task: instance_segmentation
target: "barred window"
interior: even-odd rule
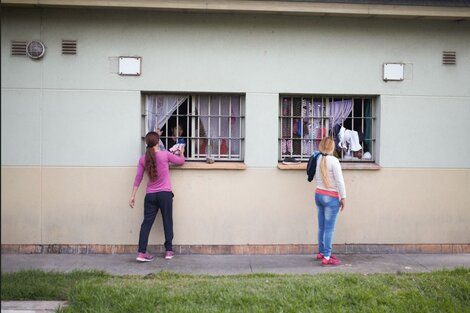
[[[185,155],[187,160],[200,161],[243,161],[244,151],[244,99],[242,95],[217,94],[181,95],[170,95],[159,94],[155,95],[145,95],[143,114],[145,128],[143,137],[148,131],[161,131],[161,140],[164,148],[170,150],[176,144],[185,143]]]
[[[279,121],[280,125],[279,140],[279,160],[290,162],[306,161],[316,151],[322,138],[328,135],[335,138],[335,154],[341,161],[364,162],[370,162],[375,160],[375,106],[373,97],[319,96],[281,96]]]

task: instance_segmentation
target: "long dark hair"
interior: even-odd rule
[[[148,132],[145,138],[146,147],[145,160],[145,171],[148,175],[150,180],[155,180],[157,177],[157,169],[156,165],[155,152],[153,148],[159,144],[160,138],[159,134],[156,132]]]

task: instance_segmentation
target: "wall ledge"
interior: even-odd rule
[[[317,244],[280,244],[258,245],[174,245],[174,251],[178,254],[199,254],[216,255],[220,254],[239,255],[251,255],[304,254],[314,254],[317,250]],[[336,244],[332,246],[336,254],[378,254],[411,253],[448,254],[466,253],[470,253],[470,243],[463,244]],[[1,244],[1,254],[129,254],[136,253],[137,249],[137,245],[111,245],[89,244],[52,244],[48,245],[32,244]],[[163,245],[149,245],[149,250],[153,253],[159,253],[163,254],[165,250]]]
[[[340,162],[341,166],[343,170],[377,170],[381,169],[380,165],[370,162],[366,163],[362,162]],[[287,165],[282,163],[283,162],[279,162],[277,166],[279,168],[277,169],[286,170],[303,170],[305,171],[307,167],[307,162],[296,164],[291,164]]]
[[[186,161],[182,166],[170,166],[170,169],[183,170],[245,170],[247,167],[244,163],[240,162],[215,162],[211,164],[203,162],[190,162]]]

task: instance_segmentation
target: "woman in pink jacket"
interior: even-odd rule
[[[148,239],[150,231],[159,209],[161,210],[163,222],[165,239],[164,245],[166,250],[165,259],[169,259],[173,258],[174,254],[172,247],[173,231],[172,209],[173,201],[173,196],[170,179],[169,168],[170,163],[178,165],[184,164],[184,146],[174,154],[165,150],[159,149],[160,135],[156,132],[150,132],[145,136],[146,148],[146,153],[140,157],[138,164],[137,173],[135,177],[133,190],[129,202],[130,207],[133,208],[135,204],[135,196],[143,178],[144,172],[148,174],[148,180],[144,202],[144,219],[141,225],[139,240],[138,254],[136,260],[143,262],[153,261],[154,257],[147,252]]]

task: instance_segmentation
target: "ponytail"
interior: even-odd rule
[[[320,163],[320,170],[322,179],[324,184],[327,188],[331,188],[331,184],[329,178],[328,172],[326,158],[327,160],[327,154],[324,155],[323,154]]]
[[[145,156],[145,171],[148,175],[150,180],[152,181],[156,179],[157,177],[157,170],[155,152],[153,148],[158,144],[160,140],[160,136],[155,132],[150,132],[146,135],[145,140],[146,144],[147,144]]]
[[[327,162],[327,156],[333,153],[335,146],[335,142],[333,138],[331,137],[326,137],[321,140],[321,141],[319,145],[319,149],[322,155],[322,157],[320,163],[320,170],[322,179],[324,184],[327,188],[331,188],[331,184],[328,173]]]
[[[145,155],[145,173],[146,171],[151,181],[155,180],[157,176],[157,172],[155,154],[153,147],[147,147]]]

